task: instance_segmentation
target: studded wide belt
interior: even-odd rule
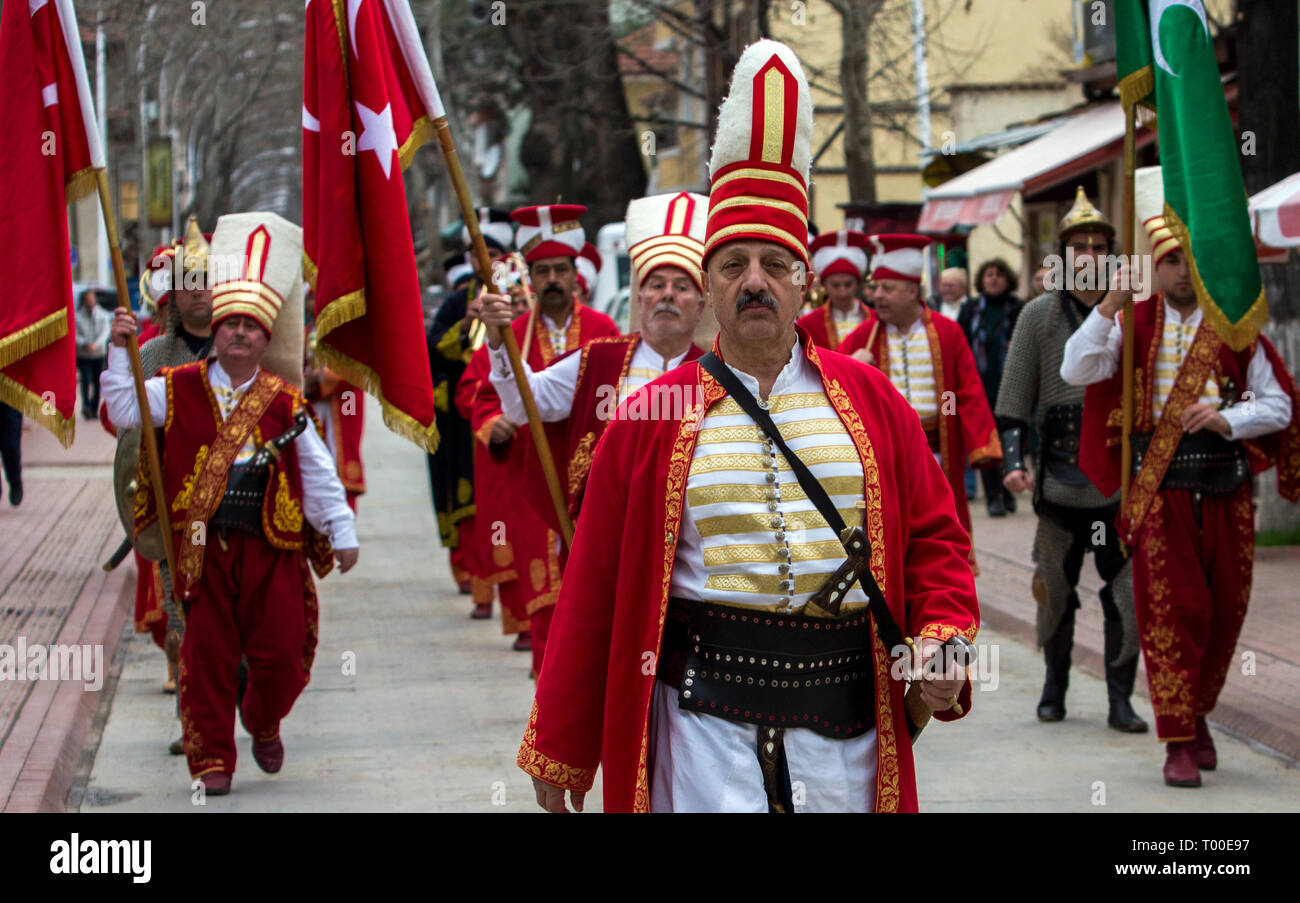
[[[269,479],[269,468],[244,464],[232,466],[229,471],[226,490],[211,520],[211,527],[239,530],[260,536],[264,534],[262,523],[262,505]]]
[[[671,598],[657,674],[659,679],[678,689],[679,707],[743,723],[788,728],[803,727],[830,738],[843,739],[863,735],[875,725],[875,698],[869,615],[865,608],[837,618],[817,617]]]
[[[1194,434],[1183,434],[1176,448],[1161,485],[1165,489],[1179,489],[1217,495],[1230,494],[1250,477],[1250,465],[1240,444],[1229,440],[1212,431],[1204,429]],[[1135,474],[1140,468],[1149,448],[1152,432],[1132,434],[1133,462]]]

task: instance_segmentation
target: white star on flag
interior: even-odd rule
[[[357,147],[359,151],[373,150],[386,176],[389,179],[393,156],[398,151],[398,146],[392,120],[391,104],[387,104],[382,111],[377,113],[359,102],[355,102],[358,114],[362,121],[362,132],[359,138]]]

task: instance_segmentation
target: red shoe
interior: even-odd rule
[[[1195,760],[1199,769],[1205,771],[1214,771],[1217,766],[1217,752],[1204,715],[1196,718],[1196,738],[1193,742],[1195,746]]]
[[[470,615],[471,619],[478,620],[491,619],[492,615],[492,603],[488,602],[475,605]]]
[[[253,757],[258,765],[264,772],[272,774],[276,773],[281,769],[284,759],[284,746],[278,735],[275,739],[267,741],[254,740],[252,748]]]
[[[1200,787],[1202,783],[1195,756],[1195,741],[1167,742],[1167,758],[1163,770],[1164,781],[1168,786],[1183,787]]]
[[[512,645],[513,651],[525,652],[532,651],[530,631],[520,631]]]
[[[205,795],[216,796],[222,796],[230,793],[232,782],[232,774],[224,772],[217,771],[204,774],[199,780],[203,786]]]

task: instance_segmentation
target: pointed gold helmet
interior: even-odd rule
[[[210,248],[208,239],[200,230],[197,224],[196,217],[190,216],[185,236],[181,244],[181,252],[183,260],[183,272],[205,274]]]
[[[1089,200],[1082,186],[1077,189],[1076,198],[1074,204],[1061,221],[1058,232],[1059,239],[1063,242],[1073,233],[1084,229],[1104,232],[1112,242],[1117,230]]]

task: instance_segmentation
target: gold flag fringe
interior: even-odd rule
[[[92,167],[81,170],[69,177],[65,184],[65,202],[70,204],[97,189],[97,169]]]
[[[437,451],[440,439],[436,424],[431,422],[427,427],[393,405],[384,397],[379,377],[372,369],[349,357],[320,340],[318,333],[317,355],[332,369],[373,396],[381,403],[384,421],[389,430],[415,444],[431,454]]]
[[[63,418],[46,400],[18,382],[0,372],[0,400],[22,412],[28,418],[45,428],[55,436],[64,448],[69,448],[73,443],[75,436],[75,417]]]
[[[1266,296],[1262,286],[1259,294],[1245,314],[1236,322],[1230,321],[1215,300],[1202,279],[1195,257],[1191,250],[1190,232],[1179,216],[1166,202],[1164,209],[1165,223],[1178,239],[1189,266],[1199,306],[1207,323],[1233,351],[1243,351],[1255,341],[1261,328],[1268,320],[1268,308]]]
[[[1129,74],[1119,81],[1118,88],[1122,105],[1127,109],[1139,104],[1155,111],[1154,104],[1147,99],[1155,90],[1154,68],[1149,64]]]
[[[0,340],[0,369],[6,368],[15,362],[42,349],[66,336],[68,331],[68,310],[60,309],[30,324]]]

